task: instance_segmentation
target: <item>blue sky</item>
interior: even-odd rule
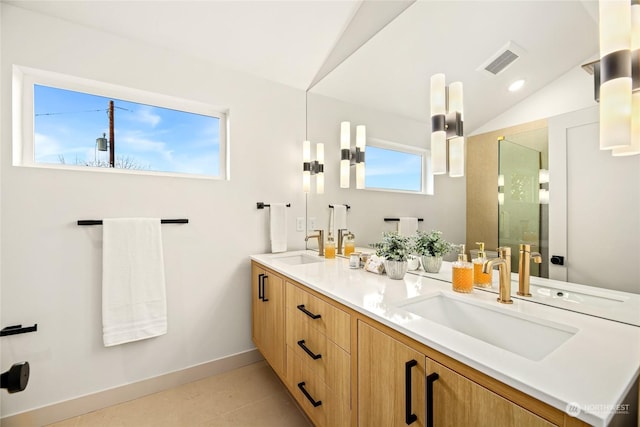
[[[419,155],[381,148],[371,146],[367,146],[365,158],[366,166],[366,188],[373,188],[396,189],[402,190],[420,191],[422,186],[422,159]]]
[[[105,133],[109,138],[109,121],[107,112],[110,99],[114,99],[115,111],[115,147],[116,159],[128,158],[144,169],[156,171],[214,175],[219,175],[219,118],[168,109],[39,85],[34,85],[35,139],[35,160],[39,163],[60,163],[60,156],[64,156],[65,163],[72,164],[101,160],[108,163],[108,152],[95,151],[96,139]]]

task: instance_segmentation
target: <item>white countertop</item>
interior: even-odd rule
[[[489,292],[477,291],[465,295],[453,292],[449,283],[428,277],[408,273],[403,280],[392,280],[387,277],[348,267],[348,260],[340,257],[307,264],[289,265],[277,259],[282,257],[305,253],[317,257],[317,251],[296,251],[287,253],[254,255],[252,259],[343,304],[475,369],[565,412],[568,404],[578,404],[581,409],[577,418],[599,427],[605,427],[616,412],[616,405],[633,402],[622,401],[640,373],[640,327],[633,326],[518,299],[511,305],[497,304],[495,295]],[[544,319],[577,329],[573,336],[541,360],[534,361],[421,317],[399,308],[409,298],[441,294],[482,304],[491,304],[492,309]],[[501,326],[488,324],[487,329]]]

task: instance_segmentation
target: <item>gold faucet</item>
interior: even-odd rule
[[[317,230],[313,230],[319,233],[317,234],[305,236],[305,241],[306,242],[311,238],[317,238],[318,240],[318,255],[320,256],[324,256],[324,230],[321,229]]]
[[[519,289],[517,293],[520,296],[531,297],[530,288],[530,261],[532,260],[536,263],[540,264],[542,260],[541,254],[537,252],[531,252],[531,244],[519,244]]]
[[[347,231],[347,229],[338,229],[338,237],[337,248],[336,251],[338,252],[336,253],[341,255],[343,252],[342,253],[343,242],[344,236]]]
[[[510,295],[511,293],[511,247],[499,247],[497,250],[499,254],[499,258],[493,258],[484,262],[483,267],[483,273],[491,274],[493,267],[497,265],[499,270],[499,296],[496,301],[505,304],[512,304],[513,302]]]

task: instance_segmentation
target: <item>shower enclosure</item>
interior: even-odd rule
[[[524,243],[532,245],[532,250],[542,253],[542,264],[531,263],[531,276],[548,277],[548,203],[547,132],[545,128],[499,138],[498,213],[498,242],[500,247],[510,247],[512,251],[512,271],[517,272],[519,263],[519,245]]]

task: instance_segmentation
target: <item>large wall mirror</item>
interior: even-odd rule
[[[355,233],[358,247],[378,241],[382,232],[397,227],[383,218],[408,216],[421,218],[420,230],[438,229],[453,243],[466,243],[469,251],[477,241],[484,241],[490,250],[500,245],[516,246],[524,241],[537,245],[545,260],[535,275],[631,292],[640,292],[640,156],[615,158],[597,148],[598,106],[593,99],[593,78],[579,67],[598,54],[597,2],[578,0],[540,3],[536,1],[510,2],[450,2],[416,1],[307,92],[307,138],[325,144],[325,194],[316,194],[313,187],[307,198],[308,219],[319,228],[332,228],[330,204],[349,204],[348,228]],[[465,102],[466,177],[456,179],[445,175],[431,176],[434,195],[372,189],[356,190],[353,170],[350,189],[339,188],[340,122],[350,121],[355,145],[355,125],[366,125],[368,142],[373,139],[423,150],[430,148],[429,76],[443,71],[448,81],[463,81]],[[490,75],[480,67],[505,46],[520,57],[498,75]],[[507,175],[514,193],[499,203],[498,175]],[[521,78],[527,80],[521,92],[511,93],[506,89],[512,81]],[[564,256],[565,266],[552,265],[547,261],[556,254]],[[610,177],[597,176],[610,168],[616,170]],[[595,138],[594,146],[577,143]],[[528,204],[529,214],[518,212]],[[543,143],[523,141],[534,137]]]

